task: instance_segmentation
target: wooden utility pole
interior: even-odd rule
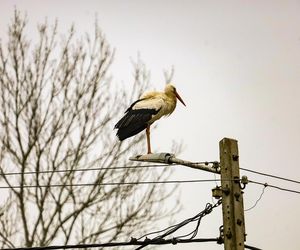
[[[240,186],[239,163],[238,146],[236,140],[227,138],[225,138],[219,142],[220,150],[220,157],[221,175],[222,197],[223,224],[224,244],[224,250],[244,250],[245,232],[244,210],[243,205],[243,194]]]
[[[246,235],[245,230],[244,212],[243,203],[243,193],[241,189],[239,169],[239,158],[237,141],[233,139],[225,138],[219,142],[220,150],[220,165],[216,162],[202,163],[196,163],[176,158],[175,155],[168,153],[164,153],[141,155],[131,157],[130,160],[139,161],[171,164],[173,163],[182,165],[196,169],[211,172],[217,174],[221,174],[221,188],[218,187],[213,190],[215,192],[214,197],[219,199],[222,195],[223,228],[224,250],[244,250],[244,243]]]

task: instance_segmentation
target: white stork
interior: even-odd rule
[[[125,114],[119,122],[115,125],[115,129],[118,129],[117,134],[120,141],[135,135],[142,131],[146,129],[147,146],[148,154],[151,154],[150,133],[150,125],[163,116],[170,115],[174,110],[176,106],[177,99],[185,106],[186,106],[184,102],[177,92],[175,87],[170,84],[167,84],[163,92],[150,92],[145,94],[138,100],[133,103],[125,112]]]

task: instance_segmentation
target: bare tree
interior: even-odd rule
[[[80,39],[76,38],[73,26],[64,39],[59,39],[57,32],[57,24],[51,26],[46,23],[38,26],[39,41],[33,46],[26,37],[27,18],[23,16],[16,10],[8,30],[8,43],[0,42],[0,119],[1,123],[0,138],[0,183],[9,189],[1,189],[0,220],[0,246],[5,247],[26,246],[43,246],[59,242],[63,244],[100,242],[127,239],[137,230],[141,233],[150,227],[152,222],[166,216],[168,212],[161,209],[162,204],[172,191],[164,189],[162,185],[121,185],[125,183],[149,180],[165,180],[170,174],[169,169],[157,170],[145,168],[122,168],[128,165],[128,156],[144,150],[143,134],[127,142],[123,143],[118,142],[112,129],[114,124],[124,110],[126,105],[146,87],[149,78],[147,71],[140,62],[134,65],[134,82],[132,91],[119,89],[113,86],[109,71],[114,54],[96,23],[93,36],[88,35]]]

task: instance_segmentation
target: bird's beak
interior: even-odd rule
[[[186,106],[186,105],[180,96],[176,91],[175,94],[178,100],[185,106]]]

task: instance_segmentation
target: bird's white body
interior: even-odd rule
[[[137,134],[145,129],[146,129],[147,141],[148,153],[151,153],[150,138],[150,125],[157,120],[164,116],[170,115],[174,111],[178,98],[184,106],[185,104],[177,92],[175,87],[168,83],[165,88],[164,92],[159,92],[155,91],[144,94],[140,99],[135,102],[126,110],[125,114],[119,122],[115,126],[116,129],[118,129],[117,135],[121,141]]]
[[[177,101],[176,95],[170,92],[159,92],[153,91],[155,92],[151,92],[147,93],[141,97],[141,101],[137,102],[132,108],[133,110],[140,109],[153,109],[157,111],[158,111],[158,113],[152,116],[151,120],[147,124],[151,124],[162,117],[163,116],[167,116],[169,115],[175,110]]]

